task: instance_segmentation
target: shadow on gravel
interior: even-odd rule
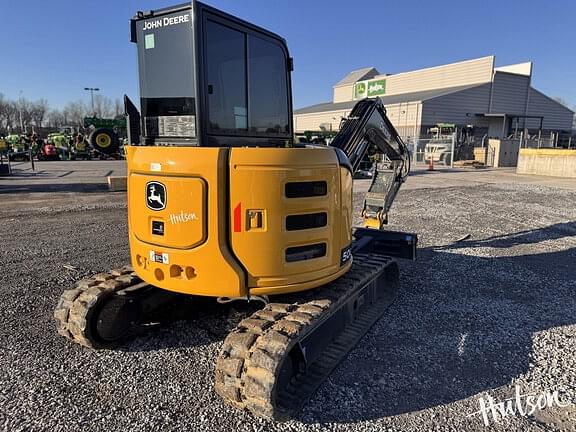
[[[152,328],[147,332],[118,348],[119,351],[142,352],[186,347],[207,345],[214,342],[224,340],[229,333],[245,318],[261,308],[252,303],[237,302],[224,305],[218,304],[210,298],[204,297],[189,297],[191,303],[186,310],[180,310],[177,315],[169,318],[170,324],[164,324],[157,329]],[[195,299],[200,301],[192,305]]]
[[[347,423],[386,417],[423,410],[466,398],[476,394],[510,384],[513,378],[528,371],[534,333],[554,327],[576,324],[575,268],[576,248],[532,255],[485,257],[472,255],[483,255],[482,248],[508,248],[518,245],[576,236],[576,222],[553,225],[545,228],[479,240],[466,241],[443,247],[420,249],[418,262],[401,262],[402,280],[401,293],[397,301],[361,343],[371,346],[367,349],[353,351],[328,383],[324,385],[298,419],[305,423]]]
[[[413,176],[432,175],[436,173],[455,173],[462,172],[462,170],[447,167],[443,165],[437,166],[435,165],[433,170],[431,171],[426,167],[419,167],[411,170],[409,176],[411,177]]]
[[[522,244],[534,244],[543,241],[550,240],[554,240],[567,237],[576,237],[576,222],[569,222],[556,224],[542,229],[521,231],[513,234],[494,236],[480,240],[470,240],[458,243],[441,248],[434,248],[437,250],[445,249],[452,250],[460,248],[481,247],[506,248]]]
[[[0,194],[34,193],[44,192],[49,193],[76,192],[87,193],[108,191],[108,185],[103,183],[78,183],[54,184],[41,183],[43,184],[13,185],[0,185]]]

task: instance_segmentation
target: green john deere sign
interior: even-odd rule
[[[364,82],[357,82],[355,86],[355,98],[357,99],[366,97],[366,83]]]
[[[367,93],[368,97],[376,96],[380,95],[384,95],[386,90],[386,80],[384,79],[379,79],[381,80],[370,81],[368,82],[367,87]]]
[[[368,97],[373,97],[386,94],[386,79],[376,79],[378,80],[366,81],[361,81],[356,83],[354,89],[354,99],[362,99]]]

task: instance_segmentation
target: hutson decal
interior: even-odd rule
[[[153,181],[155,182],[148,182],[146,185],[146,203],[149,208],[155,211],[159,211],[165,209],[166,205],[166,198],[167,198],[165,186],[162,183]]]

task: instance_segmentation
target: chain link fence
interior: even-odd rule
[[[559,132],[551,132],[548,134],[528,134],[520,133],[518,137],[520,148],[576,148],[576,142],[573,136],[568,134],[564,134]]]

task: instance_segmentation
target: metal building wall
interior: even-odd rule
[[[397,130],[400,136],[407,141],[419,136],[422,123],[422,103],[419,101],[413,101],[409,102],[401,103],[390,105],[385,105],[388,117]]]
[[[491,104],[490,109],[486,112],[495,113],[503,113],[525,115],[526,113],[528,91],[530,87],[530,77],[528,76],[496,71],[494,75]]]
[[[348,84],[350,85],[339,86],[333,88],[333,103],[345,102],[353,100],[353,96],[354,84]]]
[[[492,81],[494,60],[494,56],[489,56],[483,58],[460,62],[429,68],[414,71],[395,74],[387,76],[376,76],[373,80],[382,79],[386,79],[386,91],[385,96],[399,94],[454,87],[486,83]]]
[[[420,133],[422,113],[422,104],[418,100],[404,103],[385,105],[388,116],[395,127],[403,138],[412,138]],[[302,114],[294,114],[294,128],[295,132],[300,133],[307,131],[319,131],[321,125],[331,125],[333,131],[339,130],[340,121],[342,117],[347,117],[352,109],[348,110],[342,110],[325,112]]]
[[[531,62],[494,68],[494,55],[482,58],[388,76],[378,75],[368,80],[358,81],[366,83],[384,79],[386,83],[384,97],[393,95],[461,86],[474,86],[474,87],[419,102],[405,102],[387,106],[390,118],[404,138],[415,135],[438,123],[453,123],[457,125],[473,124],[479,128],[485,128],[489,135],[500,136],[508,131],[503,116],[487,118],[475,115],[484,113],[515,115],[531,115],[544,116],[543,129],[568,130],[572,127],[573,112],[530,86],[532,67]],[[295,129],[299,133],[308,130],[318,130],[321,124],[329,125],[334,130],[338,130],[341,117],[347,117],[351,108],[346,110],[300,114],[294,115]],[[334,102],[344,102],[354,100],[355,83],[334,86]],[[539,128],[539,120],[527,120],[527,128]]]
[[[556,101],[531,87],[528,104],[528,115],[544,116],[543,129],[548,130],[571,130],[574,112]],[[535,129],[539,127],[539,120],[535,119],[527,119],[527,128]]]
[[[481,118],[477,118],[475,114],[488,112],[490,97],[491,84],[487,83],[472,88],[427,100],[423,102],[422,125],[425,127],[429,127],[439,123],[453,123],[457,125],[463,125],[474,124],[480,127],[487,127],[487,122]]]
[[[332,111],[304,114],[294,114],[294,128],[295,132],[300,133],[307,131],[319,131],[321,125],[326,124],[331,125],[331,129],[328,126],[328,130],[339,130],[340,121],[342,117],[347,117],[350,111],[351,110],[340,110],[336,111]]]

